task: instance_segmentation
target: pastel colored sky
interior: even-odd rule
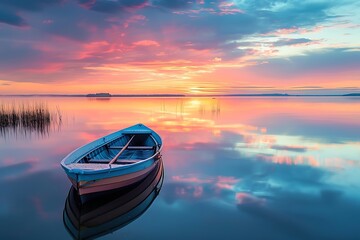
[[[61,93],[77,93],[106,92],[122,94],[161,93],[201,94],[256,93],[283,92],[294,93],[345,93],[360,92],[360,2],[355,0],[318,0],[314,1],[276,0],[253,1],[249,0],[80,0],[1,0],[0,5],[0,94]]]

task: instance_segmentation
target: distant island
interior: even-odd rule
[[[113,96],[109,93],[96,93],[94,94],[87,94],[86,97],[97,97],[95,98],[102,97],[109,97]]]

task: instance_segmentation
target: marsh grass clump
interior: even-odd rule
[[[50,127],[52,123],[57,123],[57,125],[61,124],[62,118],[60,110],[59,111],[58,107],[56,112],[51,112],[45,103],[22,103],[17,105],[13,104],[0,104],[0,127],[1,133],[6,133],[6,130],[11,129],[17,133],[20,129],[24,132],[31,132],[35,131],[43,135],[49,132]]]

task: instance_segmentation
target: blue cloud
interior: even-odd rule
[[[295,39],[281,39],[277,41],[274,43],[272,44],[275,46],[287,46],[292,45],[303,44],[312,42],[312,40],[311,39],[303,38],[297,38]]]
[[[25,26],[27,26],[27,24],[25,20],[22,17],[15,13],[9,10],[4,10],[0,8],[0,23],[3,23],[11,25],[20,27]]]
[[[116,13],[120,11],[122,11],[126,8],[131,8],[141,6],[145,4],[149,0],[97,0],[79,0],[78,3],[83,6],[91,10],[100,12],[109,13]]]
[[[307,150],[307,148],[305,147],[290,146],[280,145],[273,145],[272,144],[271,149],[280,150],[282,150],[296,152],[306,152]]]
[[[295,56],[284,59],[277,58],[268,60],[268,63],[251,67],[248,68],[257,72],[261,72],[267,74],[268,76],[283,77],[289,77],[299,75],[306,73],[321,72],[333,72],[344,71],[348,70],[359,69],[360,56],[360,52],[356,49],[342,48],[336,48],[334,49],[324,49],[320,51],[314,52],[308,52],[307,54],[299,56]]]
[[[158,6],[167,8],[172,9],[185,9],[190,8],[195,5],[195,1],[181,0],[170,0],[172,1],[166,0],[153,0],[152,3],[154,6]]]
[[[19,10],[30,11],[39,11],[44,9],[45,7],[53,5],[59,4],[64,1],[62,0],[30,0],[32,1],[26,0],[4,0],[0,1],[0,22],[19,27],[26,26],[28,25],[27,21],[21,16],[18,13]]]
[[[16,69],[33,66],[35,60],[38,60],[42,55],[41,51],[34,49],[33,47],[26,44],[13,43],[6,41],[0,41],[0,46],[1,58],[6,59],[6,61],[4,60],[0,61],[0,72],[3,72],[7,69],[12,69],[15,71]]]
[[[32,1],[26,0],[3,0],[0,2],[0,6],[2,5],[11,7],[15,9],[18,9],[32,11],[38,11],[43,9],[48,6],[59,4],[65,1],[63,0],[30,0]]]

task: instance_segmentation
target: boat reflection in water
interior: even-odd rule
[[[67,197],[63,214],[63,219],[65,227],[74,239],[93,239],[105,235],[121,228],[132,222],[144,213],[148,209],[159,193],[162,186],[164,173],[162,160],[160,159],[156,168],[152,170],[148,176],[142,181],[128,187],[116,190],[100,195],[90,195],[85,198],[80,197],[74,187],[71,188]]]

